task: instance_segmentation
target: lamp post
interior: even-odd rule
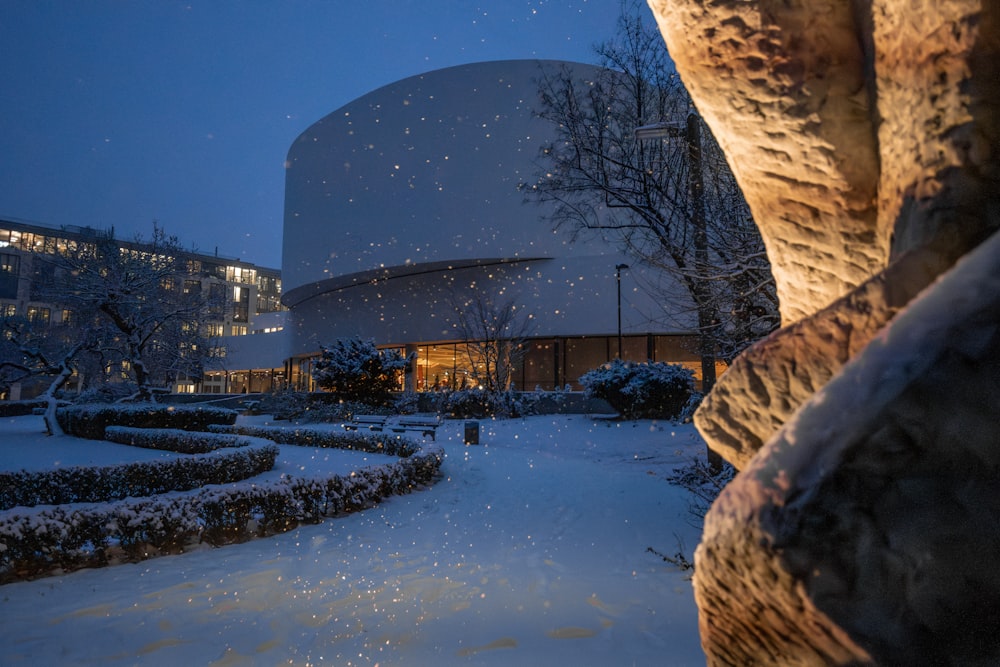
[[[661,122],[634,128],[635,140],[674,138],[684,139],[687,144],[690,163],[688,188],[692,203],[692,215],[694,258],[695,269],[701,271],[708,263],[707,231],[705,218],[700,127],[700,119],[696,113],[689,113],[685,123],[675,122]],[[702,373],[702,392],[709,393],[716,379],[714,346],[707,333],[715,326],[713,314],[708,307],[709,294],[706,282],[703,278],[695,283],[695,297],[698,314],[699,345]]]
[[[686,140],[690,162],[688,187],[693,206],[693,238],[696,267],[704,267],[708,262],[707,235],[704,202],[700,126],[697,114],[689,113],[685,124],[664,122],[637,127],[634,132],[635,140],[682,138]],[[714,321],[706,306],[707,297],[705,281],[700,279],[697,283],[695,293],[699,327],[699,348],[702,372],[702,390],[706,395],[712,388],[716,379],[714,348],[707,334]],[[723,461],[721,456],[709,447],[706,452],[710,470],[714,473],[722,471]]]
[[[622,359],[622,334],[621,311],[621,271],[630,267],[626,264],[623,263],[615,265],[617,290],[617,326],[618,348],[618,359]]]

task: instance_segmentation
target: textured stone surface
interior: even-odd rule
[[[725,150],[762,230],[775,271],[784,325],[795,325],[750,350],[724,376],[695,419],[711,447],[740,468],[810,394],[838,372],[844,362],[933,278],[998,227],[1000,131],[996,111],[1000,106],[1000,31],[996,8],[970,0],[856,3],[838,2],[720,2],[709,5],[685,0],[650,0],[685,82]],[[768,59],[761,59],[761,44],[772,44]],[[903,263],[882,275],[891,260]]]
[[[970,0],[648,0],[688,90],[725,151],[765,238],[781,301],[783,328],[746,351],[722,377],[695,417],[710,446],[743,471],[710,511],[697,560],[696,591],[706,652],[712,664],[997,664],[1000,597],[990,555],[998,551],[1000,462],[995,454],[1000,303],[1000,244],[991,236],[1000,223],[1000,2]],[[970,281],[969,252],[989,271]]]
[[[738,357],[695,414],[695,423],[712,448],[738,469],[744,468],[763,445],[792,415],[801,405],[838,373],[845,363],[860,352],[883,327],[955,260],[953,254],[921,247],[906,254],[889,267],[819,312],[776,331]]]
[[[877,210],[878,160],[867,56],[858,38],[851,4],[842,0],[791,0],[787,2],[704,2],[670,0],[649,1],[684,82],[723,149],[759,224],[774,271],[783,321],[792,322],[810,314],[848,292],[885,265],[891,230],[878,228]]]
[[[790,420],[721,494],[708,516],[696,557],[695,588],[703,642],[711,664],[842,664],[854,661],[893,665],[988,665],[1000,661],[1000,573],[994,561],[1000,550],[1000,461],[996,417],[1000,412],[1000,325],[1000,235],[979,248],[909,308]]]

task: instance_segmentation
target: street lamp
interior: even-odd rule
[[[695,253],[694,265],[700,272],[708,263],[707,225],[705,217],[700,125],[700,119],[696,113],[689,113],[685,122],[661,122],[635,127],[634,134],[636,140],[678,138],[686,140],[690,162],[688,190],[692,201],[693,244]],[[708,287],[703,277],[695,283],[695,300],[698,313],[699,345],[702,373],[702,389],[705,394],[713,387],[716,378],[714,346],[707,333],[715,326],[713,315],[708,307]]]
[[[622,263],[615,266],[616,274],[615,272],[617,288],[617,325],[618,347],[618,358],[622,359],[622,334],[621,311],[621,270],[631,268],[626,264]]]
[[[690,162],[688,187],[694,209],[693,214],[695,262],[696,267],[705,267],[708,260],[706,223],[704,205],[701,143],[699,119],[695,113],[690,113],[683,126],[679,123],[663,122],[637,127],[634,132],[635,140],[682,138],[686,140]],[[697,282],[696,289],[699,329],[699,348],[702,372],[702,392],[708,394],[716,380],[714,348],[706,333],[713,324],[711,315],[706,307],[706,287],[703,280]],[[707,459],[712,473],[722,471],[723,461],[719,454],[707,446]]]

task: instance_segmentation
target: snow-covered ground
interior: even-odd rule
[[[185,554],[0,586],[0,665],[68,664],[81,665],[704,665],[689,574],[664,562],[647,548],[673,555],[681,539],[690,553],[699,537],[688,521],[686,493],[663,480],[671,468],[703,453],[705,446],[692,427],[653,422],[609,422],[576,415],[482,422],[481,446],[463,445],[463,422],[448,422],[437,433],[446,453],[442,480],[428,490],[389,499],[374,509],[240,545],[197,548]],[[104,463],[175,455],[111,444],[43,437],[41,416],[0,420],[0,468]],[[382,458],[369,454],[281,446],[280,471],[349,469]],[[264,418],[240,418],[263,424]]]

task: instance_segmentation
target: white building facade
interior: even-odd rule
[[[620,344],[624,359],[679,362],[698,370],[693,324],[683,315],[667,328],[663,306],[640,287],[661,280],[641,266],[615,269],[632,262],[614,243],[597,235],[575,238],[551,227],[546,206],[528,201],[518,185],[538,179],[540,148],[554,138],[553,126],[535,115],[539,97],[537,80],[544,69],[568,67],[584,82],[597,71],[589,65],[524,59],[463,65],[408,78],[371,92],[317,121],[296,139],[287,156],[282,273],[289,356],[285,371],[293,386],[310,389],[309,368],[321,345],[350,335],[374,340],[377,346],[417,354],[417,362],[407,381],[411,389],[457,388],[475,380],[465,352],[471,334],[460,313],[473,299],[512,305],[525,324],[524,357],[513,376],[515,389],[574,387],[580,375],[617,356]]]

